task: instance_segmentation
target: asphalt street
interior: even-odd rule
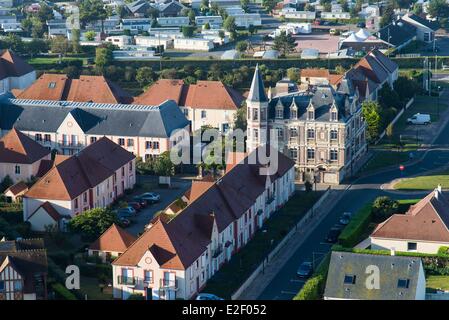
[[[356,180],[343,196],[336,204],[334,209],[310,235],[298,249],[271,282],[267,286],[258,299],[272,300],[291,300],[297,293],[303,285],[305,281],[300,281],[296,276],[297,267],[304,261],[313,261],[317,264],[322,259],[326,253],[330,251],[331,246],[323,241],[331,227],[337,223],[340,217],[343,212],[356,212],[367,203],[372,201],[377,197],[383,195],[387,195],[393,198],[398,199],[421,198],[428,193],[414,193],[413,195],[382,190],[379,188],[382,184],[387,183],[397,178],[411,176],[440,167],[445,164],[449,163],[449,148],[445,148],[429,150],[424,156],[422,160],[415,164],[406,167],[402,174],[399,168],[390,170]],[[449,145],[449,124],[446,125],[434,142],[434,145]]]

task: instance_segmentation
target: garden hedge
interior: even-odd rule
[[[330,260],[330,254],[329,252],[321,262],[310,279],[307,280],[301,289],[298,293],[292,300],[318,300],[322,298],[324,292],[327,276]]]
[[[54,292],[55,292],[56,298],[62,299],[65,300],[78,300],[75,295],[63,286],[62,284],[58,283],[53,283],[51,286]]]
[[[355,216],[351,219],[350,223],[346,226],[340,235],[338,240],[341,245],[345,247],[352,247],[356,245],[359,241],[361,236],[368,226],[372,220],[372,204],[367,204],[357,212]]]

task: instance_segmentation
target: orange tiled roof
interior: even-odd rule
[[[90,245],[89,249],[103,251],[124,252],[136,239],[136,237],[130,234],[120,227],[115,224],[112,224],[95,242]]]
[[[0,163],[12,163],[31,164],[43,158],[49,154],[50,150],[42,146],[18,130],[14,128],[5,135],[5,136],[0,139]]]

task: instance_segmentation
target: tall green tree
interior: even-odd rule
[[[101,0],[84,0],[79,3],[80,20],[84,25],[88,23],[100,20],[102,25],[102,31],[104,30],[103,23],[108,16],[103,3]]]
[[[107,230],[113,223],[117,222],[117,218],[116,214],[109,209],[105,208],[97,208],[88,210],[76,216],[71,219],[68,225],[69,229],[73,232],[80,233],[84,239],[89,240],[93,240],[100,236],[103,232]]]
[[[362,113],[365,121],[367,125],[367,140],[370,142],[374,142],[378,138],[380,131],[381,118],[380,117],[380,108],[378,103],[374,101],[364,101],[362,104]]]
[[[430,0],[428,5],[427,8],[428,13],[434,18],[439,19],[446,18],[446,20],[449,16],[449,3],[445,0]]]
[[[284,31],[282,31],[279,35],[275,37],[273,44],[273,48],[281,53],[281,55],[285,57],[288,53],[293,52],[296,46],[295,40],[294,39],[291,35],[291,34],[286,35],[288,34]]]
[[[105,44],[107,45],[103,45],[96,48],[96,51],[95,64],[98,71],[103,72],[105,67],[113,62],[113,54],[114,46],[109,44]]]
[[[154,77],[154,73],[151,67],[142,67],[137,70],[136,75],[135,77],[137,82],[138,82],[141,87],[145,87],[149,85],[153,82]]]

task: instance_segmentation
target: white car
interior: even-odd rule
[[[411,124],[426,125],[431,123],[431,119],[429,114],[422,114],[418,113],[407,119],[407,124]]]
[[[213,294],[205,293],[200,293],[196,298],[196,300],[225,300]]]

